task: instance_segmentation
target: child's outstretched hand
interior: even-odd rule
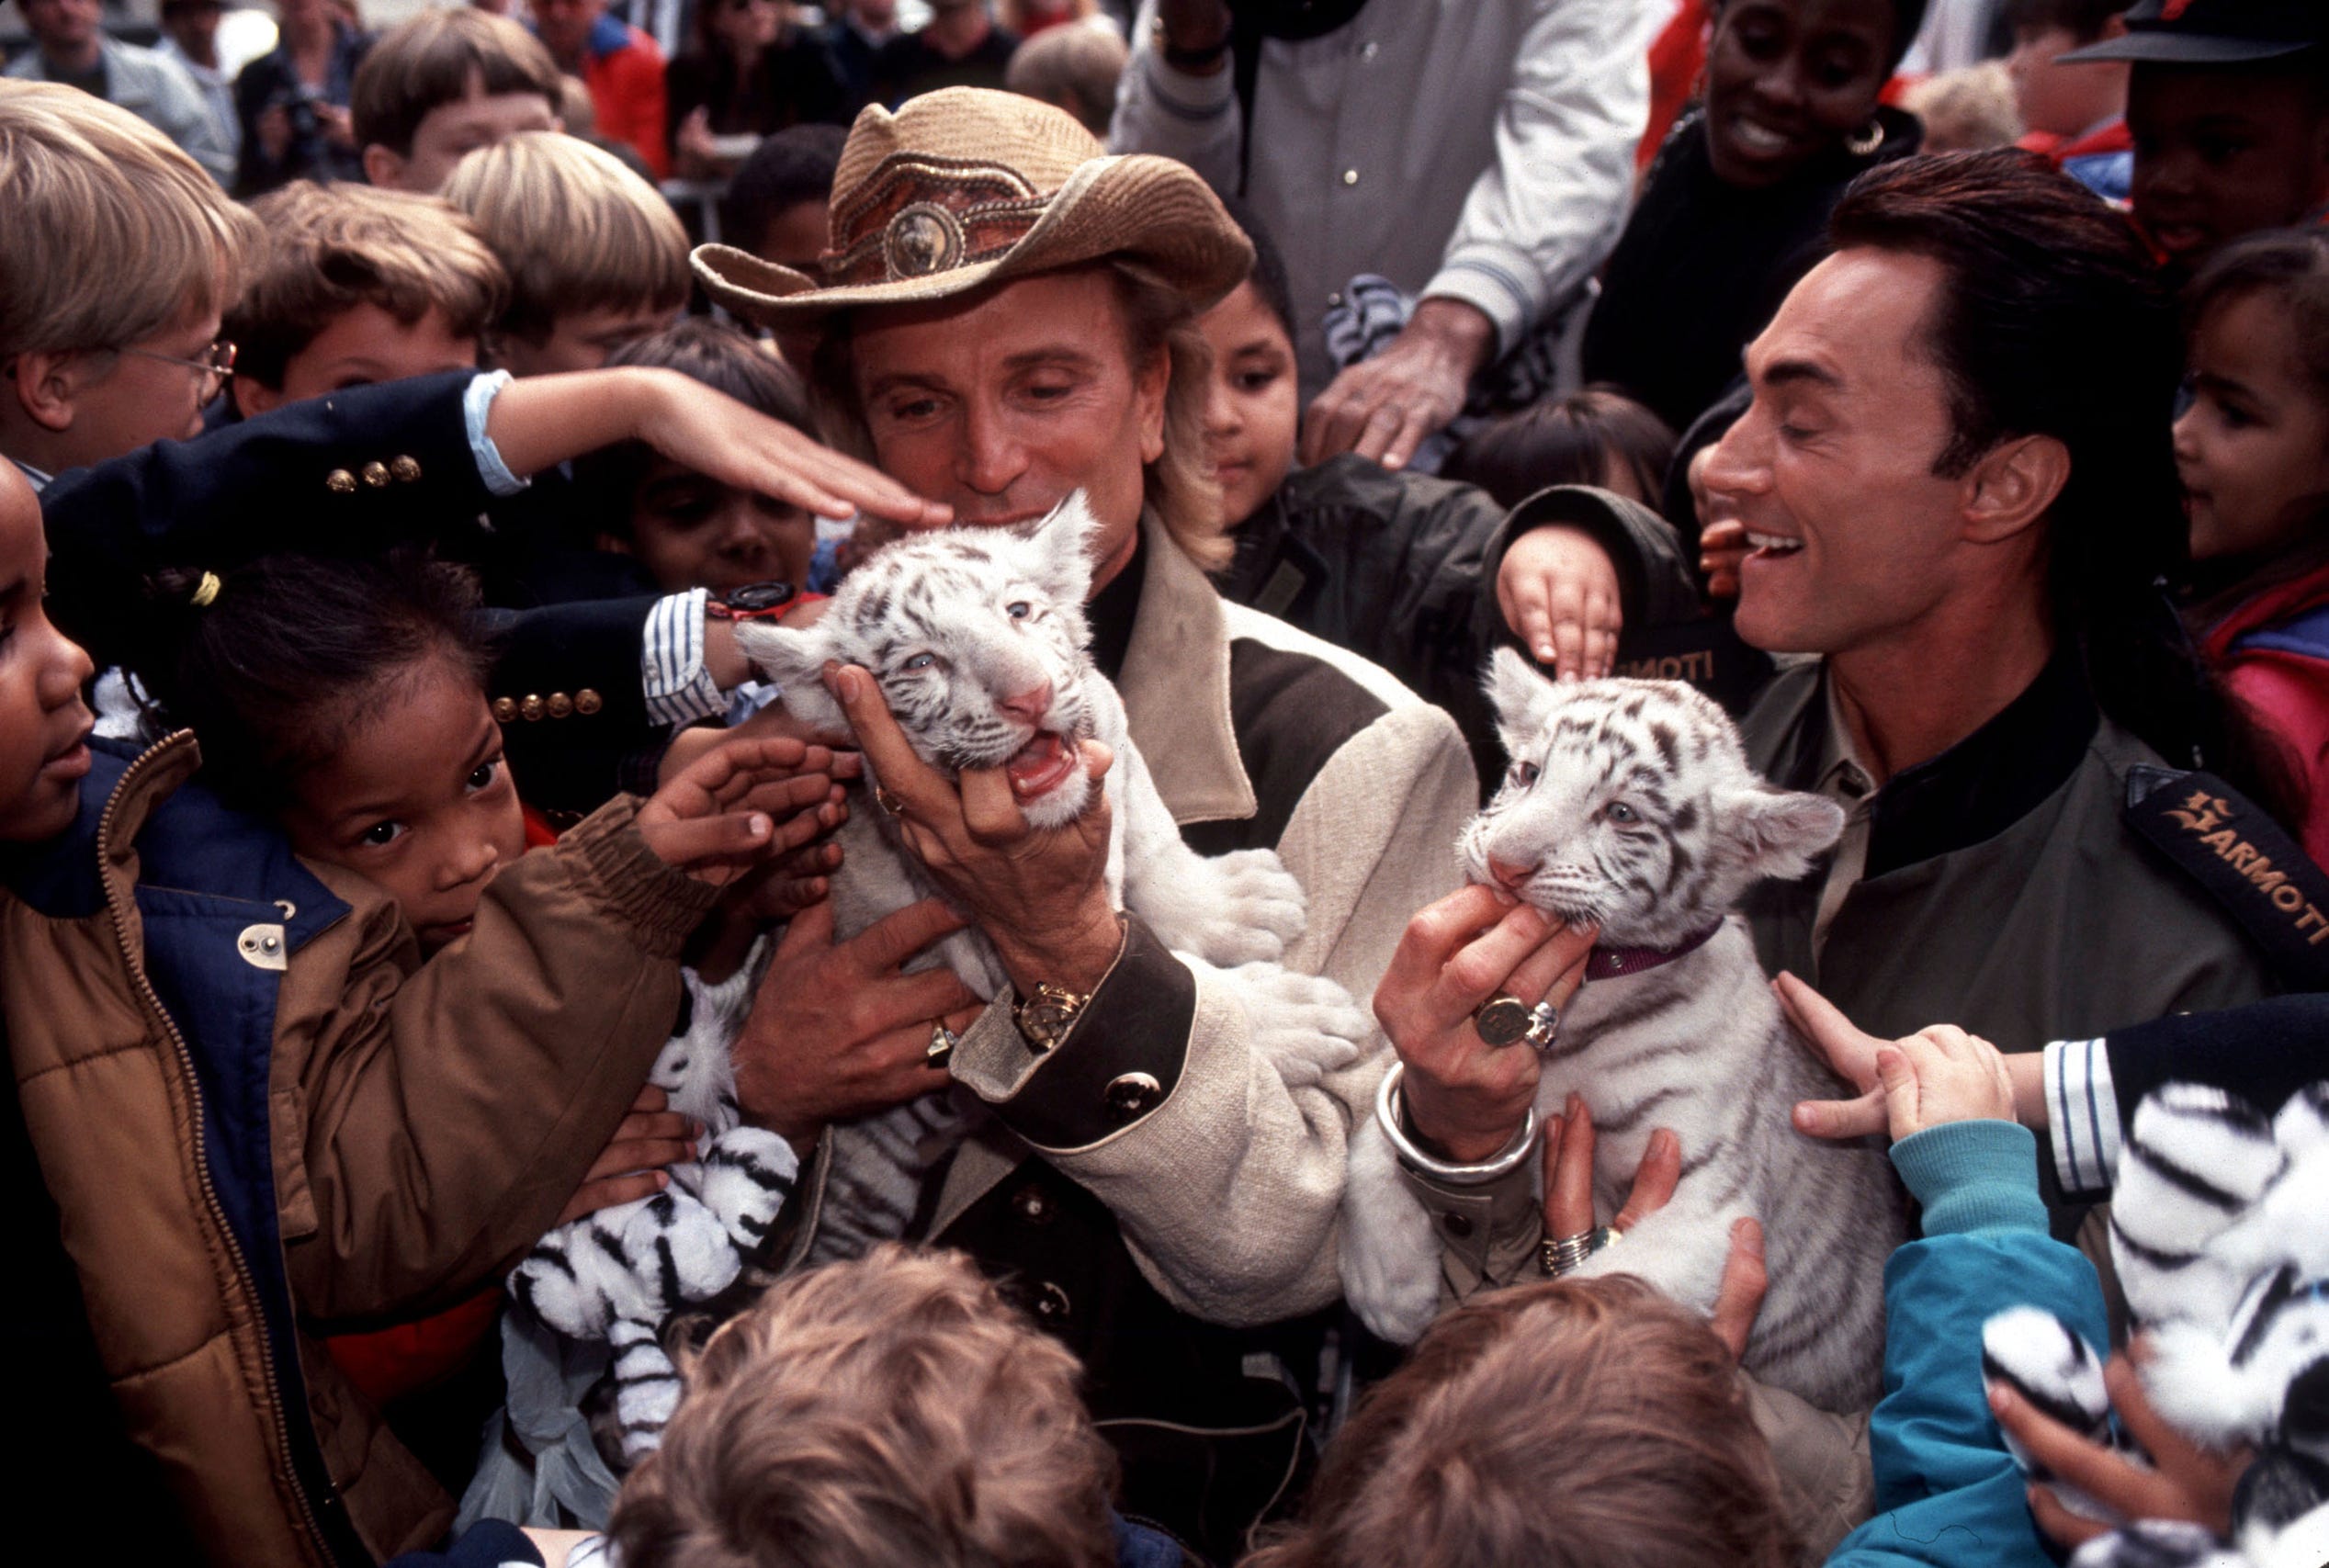
[[[630,1109],[559,1216],[560,1225],[592,1213],[661,1191],[670,1180],[662,1167],[696,1157],[701,1128],[679,1112],[669,1111],[666,1092],[651,1085],[642,1089]]]
[[[831,750],[786,737],[734,740],[697,758],[639,807],[636,821],[648,844],[666,863],[685,868],[700,880],[723,887],[761,862],[798,850],[841,822],[841,790],[834,781],[835,759]]]

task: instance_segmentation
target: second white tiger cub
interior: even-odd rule
[[[1765,1228],[1769,1288],[1743,1362],[1758,1377],[1831,1410],[1867,1408],[1881,1392],[1883,1263],[1905,1233],[1900,1189],[1882,1151],[1805,1139],[1789,1125],[1794,1100],[1836,1096],[1839,1086],[1784,1021],[1732,905],[1759,878],[1803,875],[1842,830],[1842,810],[1822,797],[1775,789],[1749,769],[1734,726],[1714,704],[1681,683],[1613,679],[1555,686],[1509,649],[1498,652],[1487,682],[1512,767],[1496,798],[1466,829],[1459,848],[1472,880],[1498,884],[1563,921],[1599,923],[1600,944],[1545,1060],[1537,1103],[1541,1117],[1557,1116],[1572,1091],[1582,1095],[1597,1126],[1596,1197],[1604,1216],[1622,1203],[1652,1132],[1668,1126],[1679,1135],[1683,1174],[1672,1201],[1585,1264],[1583,1273],[1632,1272],[1702,1311],[1713,1306],[1735,1218],[1753,1215]],[[1342,1264],[1346,1290],[1371,1327],[1399,1342],[1416,1338],[1438,1309],[1440,1246],[1422,1210],[1401,1183],[1388,1141],[1372,1122],[1353,1142]]]

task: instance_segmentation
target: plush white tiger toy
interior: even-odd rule
[[[1543,1065],[1538,1113],[1557,1114],[1572,1091],[1582,1095],[1597,1127],[1596,1197],[1606,1215],[1622,1202],[1652,1132],[1668,1126],[1680,1139],[1683,1175],[1670,1203],[1584,1264],[1586,1273],[1632,1272],[1700,1311],[1713,1307],[1735,1218],[1753,1215],[1765,1227],[1770,1285],[1743,1363],[1758,1377],[1831,1410],[1866,1409],[1881,1392],[1883,1263],[1905,1235],[1904,1200],[1881,1150],[1809,1139],[1792,1130],[1789,1109],[1799,1099],[1834,1097],[1839,1085],[1784,1021],[1732,905],[1758,878],[1802,875],[1840,833],[1842,811],[1820,796],[1777,790],[1751,772],[1732,722],[1715,705],[1683,683],[1611,679],[1557,685],[1508,649],[1494,657],[1487,683],[1512,767],[1499,793],[1465,829],[1459,849],[1472,880],[1497,884],[1564,921],[1599,923],[1600,943]],[[1389,1141],[1372,1121],[1353,1141],[1342,1260],[1346,1292],[1375,1332],[1403,1343],[1418,1337],[1437,1310],[1439,1247],[1422,1211],[1400,1182]]]
[[[2329,1558],[2329,1081],[2295,1094],[2274,1118],[2214,1087],[2171,1082],[2143,1099],[2122,1146],[2112,1198],[2111,1257],[2132,1318],[2151,1337],[2154,1354],[2141,1371],[2152,1406],[2180,1432],[2218,1450],[2246,1444],[2257,1454],[2236,1495],[2232,1544],[2195,1527],[2142,1521],[2097,1539],[2076,1554],[2077,1568],[2275,1568],[2285,1560],[2312,1568]],[[2086,1348],[2065,1349],[2075,1335],[2051,1314],[2017,1308],[1984,1325],[1984,1370],[2097,1440],[2111,1441],[2108,1401]],[[2065,1506],[2119,1523],[2097,1504],[2066,1495]]]
[[[670,1167],[671,1184],[664,1191],[584,1216],[548,1232],[512,1273],[507,1288],[541,1322],[571,1338],[607,1340],[614,1349],[615,1408],[624,1459],[634,1463],[654,1449],[680,1393],[680,1379],[661,1345],[660,1328],[678,1307],[715,1297],[734,1281],[794,1190],[798,1164],[790,1145],[776,1134],[740,1123],[729,1048],[749,1009],[766,953],[763,941],[733,977],[713,986],[687,971],[688,1021],[660,1055],[648,1081],[666,1090],[672,1109],[693,1117],[706,1128],[698,1160]]]

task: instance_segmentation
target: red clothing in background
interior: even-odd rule
[[[2201,650],[2211,665],[2222,673],[2227,686],[2283,744],[2309,792],[2308,810],[2299,836],[2314,862],[2329,866],[2329,566],[2255,595],[2205,633]]]
[[[585,45],[583,80],[594,102],[600,135],[633,147],[659,180],[668,177],[665,58],[650,36],[611,17],[602,16]]]

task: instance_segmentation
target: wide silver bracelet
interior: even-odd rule
[[[1527,1162],[1538,1144],[1539,1123],[1534,1106],[1530,1107],[1521,1129],[1508,1147],[1487,1161],[1471,1164],[1456,1164],[1435,1158],[1418,1146],[1404,1127],[1405,1108],[1399,1087],[1404,1076],[1404,1063],[1395,1063],[1386,1074],[1376,1096],[1375,1116],[1402,1163],[1409,1168],[1438,1182],[1458,1187],[1485,1185],[1498,1180]]]

